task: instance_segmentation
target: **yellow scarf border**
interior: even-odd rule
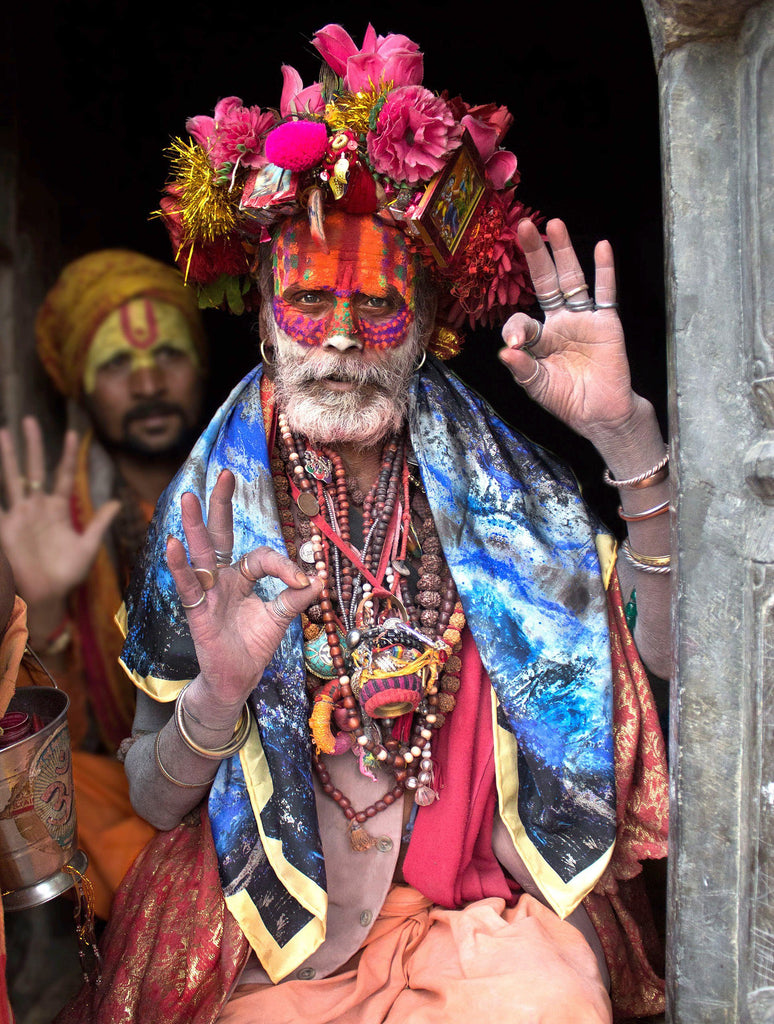
[[[266,835],[263,828],[261,812],[273,795],[273,786],[257,728],[252,727],[246,744],[240,752],[240,760],[264,852],[275,873],[288,892],[312,915],[312,919],[282,947],[278,945],[264,926],[257,908],[245,890],[226,897],[226,904],[273,983],[279,982],[313,954],[325,940],[328,899],[327,893],[286,860],[281,842]],[[187,680],[166,680],[150,675],[145,677],[131,669],[121,660],[121,664],[136,686],[157,702],[168,703],[175,699]],[[124,637],[127,629],[126,609],[123,603],[114,618]]]
[[[518,815],[518,800],[519,786],[518,773],[512,769],[518,762],[518,744],[513,734],[498,724],[496,695],[492,689],[492,713],[496,778],[500,815],[517,850],[532,878],[547,902],[562,920],[570,915],[594,887],[606,868],[612,856],[614,844],[594,862],[567,883],[549,866],[528,836]],[[608,589],[616,562],[616,541],[611,535],[601,534],[595,538],[604,587]]]

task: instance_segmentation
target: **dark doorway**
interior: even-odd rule
[[[16,72],[20,188],[31,182],[51,199],[45,247],[58,253],[42,273],[95,248],[124,245],[167,260],[172,253],[161,222],[151,219],[167,169],[162,152],[173,135],[184,135],[187,116],[210,112],[220,96],[236,94],[248,104],[277,105],[281,92],[280,63],[295,65],[307,83],[317,76],[318,61],[307,39],[328,20],[341,22],[359,43],[369,18],[379,32],[404,32],[425,52],[425,85],[479,102],[506,103],[516,118],[506,143],[520,158],[522,201],[549,216],[565,218],[589,274],[594,241],[607,236],[613,244],[619,269],[620,298],[636,389],[653,401],[665,426],[665,341],[657,83],[644,13],[637,0],[602,0],[592,5],[554,3],[511,5],[484,0],[450,14],[447,5],[394,2],[384,11],[347,0],[328,10],[313,5],[220,5],[193,0],[183,4],[138,5],[124,1],[45,2],[15,7],[16,29],[7,36]],[[541,414],[514,385],[495,356],[499,343],[497,331],[480,331],[451,366],[495,405],[502,416],[571,461],[590,500],[615,529],[614,496],[600,482],[601,467],[594,451]],[[216,402],[255,360],[256,338],[247,324],[221,313],[206,314],[216,349],[211,401]]]

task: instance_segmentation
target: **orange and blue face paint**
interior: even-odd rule
[[[312,236],[306,219],[299,218],[286,222],[280,230],[273,246],[274,291],[273,308],[277,325],[294,340],[306,346],[321,346],[334,336],[355,338],[366,348],[386,349],[402,344],[414,319],[414,274],[413,259],[402,233],[370,215],[351,215],[335,212],[325,216],[325,233],[330,252],[325,253]],[[319,303],[311,300],[313,295],[319,296]]]

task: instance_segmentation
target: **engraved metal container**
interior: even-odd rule
[[[66,715],[69,702],[67,695],[58,688],[34,687],[18,688],[7,710],[24,712],[43,725],[36,732],[0,750],[0,889],[6,909],[18,909],[44,902],[70,887],[72,879],[63,869],[71,861],[76,861],[76,817],[74,801],[71,749]]]

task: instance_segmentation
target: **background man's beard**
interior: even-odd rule
[[[409,393],[409,380],[422,345],[413,324],[404,343],[394,350],[387,350],[378,362],[367,362],[324,348],[304,349],[273,323],[272,330],[276,364],[275,384],[278,404],[285,413],[291,430],[319,443],[353,442],[371,446],[400,429],[406,417]],[[353,383],[351,391],[330,390],[324,382],[325,378]]]

